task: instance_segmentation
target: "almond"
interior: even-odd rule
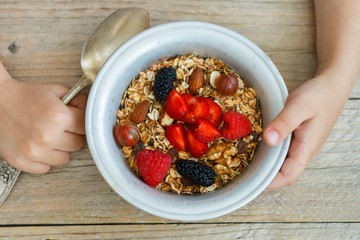
[[[149,100],[145,100],[137,105],[134,110],[130,115],[130,120],[135,123],[137,124],[143,122],[147,114],[150,104]]]
[[[195,95],[198,89],[199,89],[203,86],[204,82],[204,74],[202,69],[198,68],[194,70],[189,79],[189,93]]]

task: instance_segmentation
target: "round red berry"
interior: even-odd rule
[[[143,149],[138,153],[136,161],[137,168],[139,173],[147,184],[151,186],[157,186],[165,177],[170,167],[172,160],[170,156],[161,152],[157,150],[153,150]]]
[[[223,125],[220,130],[221,135],[225,138],[229,140],[233,141],[246,136],[250,134],[252,131],[252,124],[250,120],[245,116],[237,112],[233,111],[231,111],[224,113],[222,117]]]

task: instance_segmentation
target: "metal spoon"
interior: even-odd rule
[[[107,17],[100,23],[96,27],[84,44],[81,57],[81,65],[83,74],[81,78],[74,86],[61,100],[66,104],[81,90],[85,87],[92,84],[98,72],[105,62],[117,48],[129,39],[138,33],[148,28],[150,24],[150,19],[149,14],[144,8],[125,8],[117,10]],[[7,164],[4,160],[0,165],[0,205],[5,201],[21,171]]]
[[[82,51],[81,64],[83,74],[80,80],[75,85],[61,100],[66,104],[82,89],[88,85],[92,84],[99,70],[111,54],[122,44],[130,38],[140,32],[148,28],[150,23],[150,18],[148,12],[141,8],[124,8],[116,11],[101,22],[92,33],[85,43]]]

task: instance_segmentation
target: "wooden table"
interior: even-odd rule
[[[0,239],[113,239],[117,238],[132,239],[309,239],[360,239],[360,86],[358,81],[342,113],[321,152],[307,167],[305,172],[295,185],[278,190],[266,191],[246,206],[223,217],[201,222],[178,222],[156,217],[136,208],[117,195],[102,178],[93,161],[87,146],[72,154],[72,160],[65,166],[55,167],[47,174],[41,175],[21,174],[10,196],[0,208]],[[83,43],[96,24],[117,8],[136,6],[145,8],[150,12],[153,26],[168,22],[183,20],[200,20],[222,25],[242,34],[258,45],[268,54],[280,71],[290,91],[313,76],[316,67],[314,6],[311,0],[250,1],[232,0],[185,0],[181,1],[149,0],[132,0],[77,1],[63,0],[46,1],[34,0],[0,0],[0,59],[14,78],[29,82],[57,82],[70,87],[81,77],[80,56]]]

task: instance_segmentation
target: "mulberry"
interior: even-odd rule
[[[174,88],[174,81],[176,78],[176,71],[174,68],[170,67],[163,67],[156,73],[154,83],[153,89],[154,93],[155,96],[158,101],[163,102],[165,101],[167,96]]]
[[[179,160],[176,164],[177,172],[184,177],[200,185],[207,187],[212,185],[215,181],[216,174],[214,170],[210,167],[202,163],[189,160]]]

